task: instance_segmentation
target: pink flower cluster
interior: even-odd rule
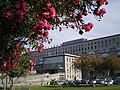
[[[27,6],[27,2],[23,0],[21,3],[17,2],[15,6],[17,10],[16,13],[16,17],[17,15],[16,19],[17,18],[18,22],[22,22],[24,18],[24,16],[28,11]]]
[[[98,0],[98,5],[101,6],[108,3],[107,0]]]
[[[4,17],[9,20],[16,19],[17,19],[18,22],[22,22],[24,19],[24,15],[28,12],[27,3],[27,2],[23,0],[22,2],[17,2],[14,8],[15,10],[16,11],[9,10],[5,10],[3,13]]]
[[[41,43],[45,42],[44,41],[44,38],[48,37],[49,33],[48,31],[52,28],[52,25],[49,21],[50,18],[51,20],[56,16],[56,12],[55,9],[50,2],[47,2],[45,9],[44,7],[44,12],[42,12],[42,14],[41,12],[37,12],[38,16],[39,15],[39,20],[38,18],[39,22],[36,22],[38,23],[34,26],[34,30],[33,28],[35,38],[33,38],[37,40],[42,39],[42,42]],[[40,44],[37,48],[38,48],[38,52],[40,52],[44,49],[44,45],[42,44]],[[49,44],[51,40],[49,40],[48,42]],[[40,15],[39,13],[40,13],[41,13]]]
[[[0,67],[1,71],[5,72],[11,69],[12,67],[13,69],[16,65],[16,62],[14,61],[8,61],[6,62],[7,61],[3,62],[3,65],[2,63]]]
[[[89,30],[92,29],[93,25],[90,21],[88,24],[82,24],[82,29],[85,29],[85,32],[91,31]]]
[[[42,13],[42,17],[45,18],[52,18],[56,16],[56,12],[54,7],[52,6],[50,2],[48,2],[46,6],[46,8],[50,9],[49,10]]]
[[[105,14],[106,14],[106,10],[103,8],[99,10],[97,9],[94,13],[94,14],[102,16]]]
[[[43,51],[44,47],[44,45],[42,43],[40,46],[39,44],[38,51],[39,52]]]
[[[8,10],[7,10],[3,12],[4,17],[8,19],[8,20],[12,20],[13,18],[14,13],[12,11]]]
[[[45,20],[40,20],[38,24],[35,26],[34,25],[34,30],[35,34],[39,34],[44,36],[45,37],[49,35],[45,33],[52,28],[52,25],[47,22],[49,21]],[[44,29],[44,30],[43,31],[43,29]]]
[[[33,70],[34,60],[30,60],[29,63],[29,68],[28,68],[30,72]]]

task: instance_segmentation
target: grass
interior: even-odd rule
[[[69,87],[65,86],[67,87],[62,87],[62,88],[58,86],[48,86],[50,87],[46,86],[47,87],[43,86],[45,87],[39,86],[26,86],[23,88],[30,88],[30,90],[120,90],[120,85],[113,85],[109,86],[105,86],[91,87]],[[21,87],[17,87],[16,90],[21,90]]]

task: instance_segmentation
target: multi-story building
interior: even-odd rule
[[[110,54],[115,54],[119,56],[120,56],[120,34],[116,34],[116,35],[109,36],[95,39],[90,40],[84,39],[84,38],[71,41],[65,42],[64,42],[59,46],[49,48],[45,49],[40,53],[39,54],[39,61],[42,57],[53,56],[60,55],[66,53],[75,55],[90,54],[94,54],[104,56],[106,56]]]
[[[62,76],[60,76],[64,79],[69,80],[82,79],[81,70],[79,69],[74,68],[73,62],[76,62],[74,61],[80,57],[76,55],[66,54],[61,54],[63,55],[50,56],[44,57],[43,60],[43,65],[42,63],[38,65],[40,66],[41,65],[42,65],[41,68],[40,68],[36,71],[39,71],[39,73],[49,73],[50,74],[61,73]]]
[[[50,71],[50,62],[48,65],[48,63],[44,63],[44,59],[49,59],[48,61],[50,61],[51,60],[52,64],[51,62],[51,69],[52,67],[56,68],[56,70],[52,69],[51,70],[53,70],[55,72],[61,72],[61,70],[57,68],[61,68],[62,65],[63,68],[63,64],[61,65],[60,64],[58,65],[55,63],[54,62],[58,62],[60,63],[59,59],[57,57],[61,55],[65,55],[63,54],[66,53],[73,55],[77,55],[79,56],[83,54],[94,54],[99,55],[103,57],[105,57],[111,54],[116,54],[114,55],[120,56],[120,34],[116,34],[116,35],[109,36],[95,39],[89,40],[83,38],[79,39],[66,42],[64,42],[59,46],[48,48],[44,49],[40,54],[39,52],[37,64],[38,66],[37,71],[41,72],[43,70],[45,72],[47,72],[52,73],[48,71]],[[67,72],[69,71],[65,71],[68,66],[66,64],[70,62],[64,62],[68,60],[63,60],[65,61],[61,63],[66,63],[65,64],[64,69],[65,72]],[[71,71],[71,77],[73,72],[74,73],[74,72],[69,70],[70,73]],[[53,62],[52,62],[52,58],[55,61]],[[58,67],[53,67],[56,66]],[[43,68],[44,66],[44,70]],[[70,67],[69,68],[70,70]]]

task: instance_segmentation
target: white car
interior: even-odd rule
[[[113,85],[113,82],[115,81],[111,80],[106,80],[102,83],[105,85]]]

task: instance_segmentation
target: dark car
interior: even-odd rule
[[[114,84],[120,84],[120,77],[116,77],[113,83]]]

